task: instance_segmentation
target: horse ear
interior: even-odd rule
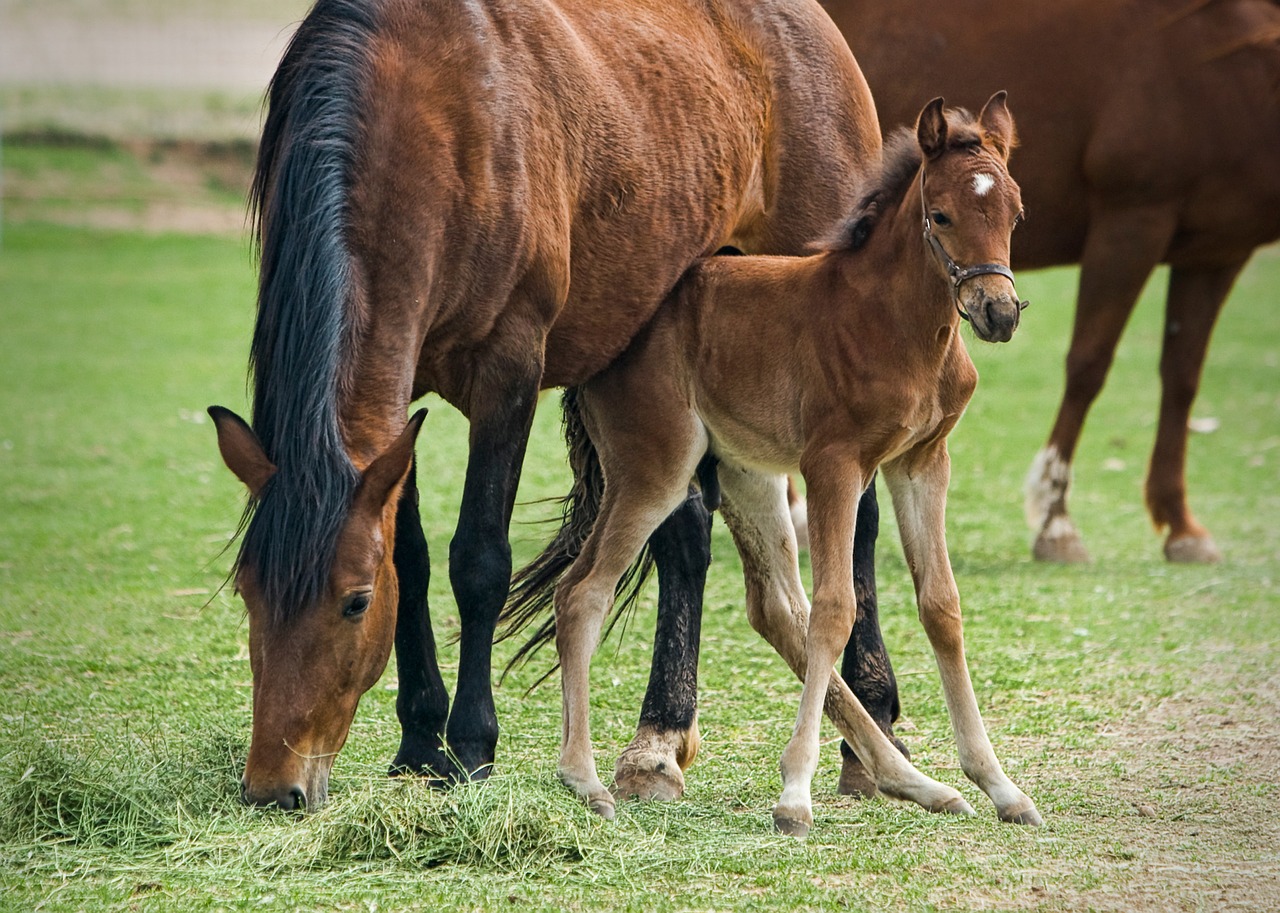
[[[208,413],[213,420],[217,431],[218,445],[224,462],[236,477],[245,484],[253,496],[257,497],[267,482],[278,469],[266,455],[258,438],[248,424],[234,412],[220,406],[215,405],[208,408]]]
[[[356,497],[359,507],[380,513],[395,486],[406,476],[412,462],[416,439],[427,414],[427,409],[423,408],[414,413],[410,418],[405,428],[393,443],[364,470]]]
[[[942,154],[946,149],[948,132],[947,123],[943,112],[944,101],[941,96],[929,102],[919,114],[916,130],[918,142],[926,160],[931,160]]]
[[[989,139],[1003,158],[1007,160],[1017,141],[1014,122],[1007,106],[1007,91],[1001,90],[992,95],[984,107],[979,117],[979,122]]]

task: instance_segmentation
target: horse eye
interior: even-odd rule
[[[368,608],[370,604],[370,595],[367,593],[357,593],[348,596],[343,605],[342,612],[344,617],[352,619],[357,618],[363,614]]]
[[[934,224],[941,227],[949,226],[951,224],[951,220],[943,213],[939,211],[935,211],[931,214],[931,218]]]

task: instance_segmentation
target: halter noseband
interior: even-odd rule
[[[971,322],[971,317],[959,303],[959,289],[964,282],[982,275],[999,275],[1008,279],[1011,284],[1015,284],[1014,274],[1009,267],[995,263],[984,263],[962,268],[950,257],[934,233],[924,195],[924,184],[925,176],[922,169],[920,180],[920,187],[923,221],[923,236],[934,253],[939,259],[952,283],[952,298],[956,309],[961,318]],[[1019,311],[1024,310],[1030,303],[1026,300],[1018,300]]]

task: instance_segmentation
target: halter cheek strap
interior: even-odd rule
[[[952,283],[952,292],[953,302],[960,317],[967,321],[971,321],[970,315],[959,303],[959,289],[964,282],[982,275],[999,275],[1008,279],[1012,285],[1016,281],[1011,269],[1005,265],[994,263],[984,263],[962,268],[950,257],[934,233],[924,196],[924,175],[922,171],[920,180],[923,223],[923,237],[939,260]],[[1018,300],[1019,311],[1024,310],[1030,303],[1026,300]]]

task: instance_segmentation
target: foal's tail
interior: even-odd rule
[[[513,575],[509,597],[500,618],[500,629],[496,639],[500,641],[516,636],[533,624],[541,622],[531,636],[517,651],[503,672],[503,677],[515,667],[523,664],[555,637],[555,622],[553,608],[554,592],[560,579],[579,554],[599,513],[604,481],[597,451],[588,434],[582,418],[578,388],[567,388],[562,397],[562,419],[573,483],[571,491],[562,499],[563,519],[559,531],[538,557]],[[618,621],[626,617],[637,601],[642,588],[655,566],[648,545],[618,584],[614,608],[602,638],[607,638]],[[557,662],[532,687],[546,680],[559,667]]]

